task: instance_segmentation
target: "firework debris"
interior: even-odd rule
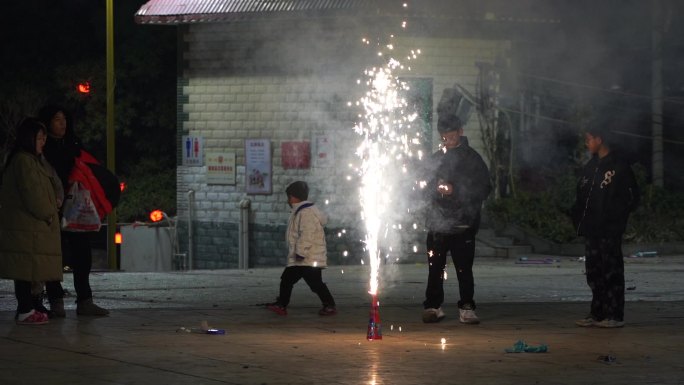
[[[548,346],[545,344],[541,344],[537,346],[529,345],[522,340],[518,340],[511,348],[506,348],[505,351],[507,353],[544,353],[548,352]]]

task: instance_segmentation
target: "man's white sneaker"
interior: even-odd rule
[[[624,326],[625,325],[624,321],[620,321],[612,319],[605,319],[601,321],[596,323],[595,322],[595,326],[602,328],[620,328]]]
[[[582,327],[589,327],[596,326],[597,322],[593,317],[589,316],[588,317],[574,321],[576,325]]]
[[[441,307],[439,308],[430,308],[424,309],[423,316],[423,322],[426,323],[435,323],[440,321],[445,317],[445,313],[442,311]]]
[[[470,309],[459,309],[459,320],[461,323],[468,324],[479,324],[480,322],[474,310]]]

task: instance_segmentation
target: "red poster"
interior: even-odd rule
[[[306,141],[301,142],[282,142],[281,149],[282,165],[284,169],[308,169],[310,166],[310,159],[311,155],[310,150],[310,142]]]

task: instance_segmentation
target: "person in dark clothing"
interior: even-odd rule
[[[69,178],[75,163],[75,159],[79,156],[82,148],[80,141],[73,132],[70,117],[66,109],[55,105],[49,105],[42,108],[38,115],[48,129],[48,137],[44,152],[44,156],[55,169],[65,189],[65,197],[70,187]],[[92,266],[91,238],[92,232],[75,232],[61,231],[63,264],[69,266],[73,272],[74,287],[76,294],[77,314],[87,316],[103,316],[108,315],[109,311],[93,303],[92,294],[89,278]],[[57,317],[64,317],[63,306],[63,299],[57,299],[49,298],[52,312],[53,308],[59,309],[61,304],[62,312],[55,312]],[[50,285],[59,284],[59,282],[46,282],[46,287]]]
[[[585,135],[585,144],[592,157],[584,167],[578,181],[576,199],[572,209],[572,217],[578,235],[585,237],[585,258],[586,280],[592,292],[590,313],[586,318],[576,321],[577,325],[584,327],[594,326],[612,328],[624,326],[624,266],[622,250],[622,239],[630,212],[636,208],[640,199],[640,193],[632,170],[629,164],[610,149],[606,132],[598,128],[592,128]]]
[[[429,179],[424,187],[428,205],[426,222],[428,233],[426,242],[429,268],[428,281],[425,295],[423,321],[427,323],[438,322],[445,316],[441,308],[444,298],[443,282],[445,278],[446,256],[449,252],[456,269],[459,286],[460,299],[458,303],[460,323],[477,324],[479,320],[475,313],[473,264],[475,252],[475,237],[479,229],[481,207],[491,190],[490,176],[486,165],[480,155],[468,145],[463,133],[463,124],[457,113],[456,106],[458,102],[453,89],[446,89],[438,106],[438,130],[444,145],[430,157],[428,163],[430,168],[426,173]]]

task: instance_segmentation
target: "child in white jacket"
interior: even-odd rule
[[[308,185],[302,181],[296,181],[289,185],[286,189],[289,204],[292,210],[288,223],[286,235],[288,247],[287,265],[281,276],[280,292],[276,302],[267,305],[268,309],[280,315],[287,315],[287,309],[294,284],[303,278],[312,291],[318,295],[322,303],[319,315],[326,316],[336,314],[335,302],[327,286],[322,280],[322,269],[327,267],[327,252],[324,229],[327,219],[326,215],[317,208],[313,203],[308,201]]]

